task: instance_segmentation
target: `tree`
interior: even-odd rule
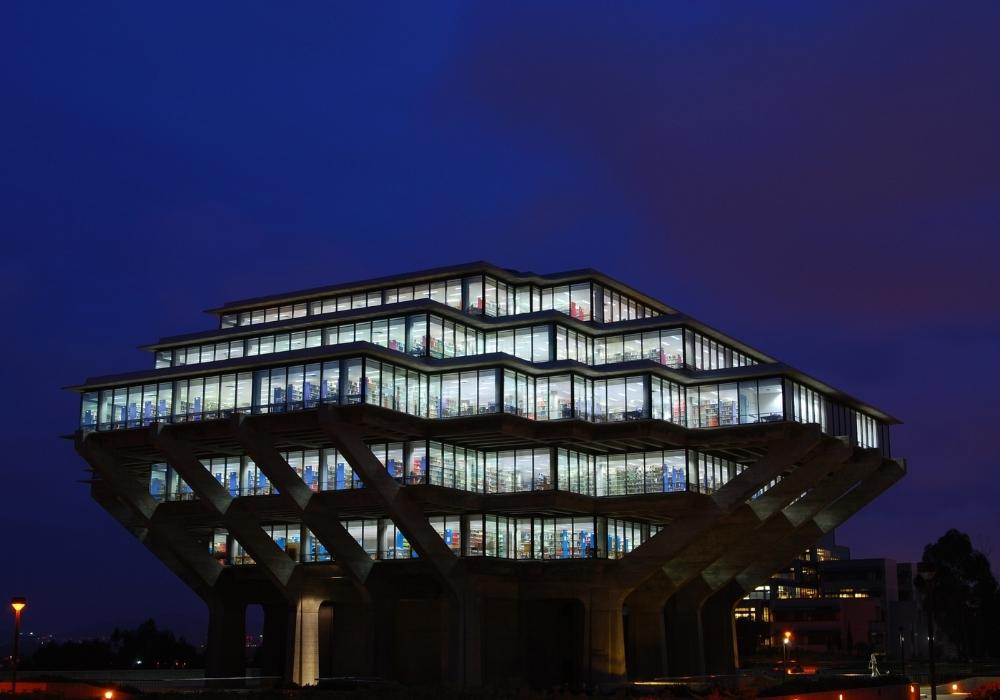
[[[120,630],[116,628],[110,637],[116,667],[123,668],[141,665],[147,668],[170,668],[195,665],[197,661],[197,651],[183,639],[178,640],[170,630],[158,629],[151,618],[142,623],[134,630]]]
[[[936,625],[949,639],[962,657],[1000,656],[1000,641],[997,637],[997,631],[1000,627],[1000,588],[991,570],[988,558],[973,547],[969,535],[951,528],[936,542],[925,547],[922,561],[934,565],[937,571],[930,585],[933,586],[933,611]],[[927,584],[919,577],[916,586],[927,597]]]
[[[183,639],[177,639],[172,632],[158,628],[152,619],[142,622],[135,630],[114,630],[109,640],[97,639],[59,643],[51,642],[38,649],[31,658],[29,667],[41,670],[64,670],[115,669],[142,667],[155,668],[197,667],[199,663],[198,652]]]

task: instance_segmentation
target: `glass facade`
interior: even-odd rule
[[[706,428],[763,422],[772,422],[785,420],[783,381],[779,378],[764,379],[687,387],[687,427]]]
[[[580,419],[595,422],[612,422],[653,418],[693,428],[710,428],[787,420],[819,423],[828,434],[843,435],[866,447],[887,446],[887,426],[872,417],[845,407],[800,384],[778,377],[685,386],[654,375],[640,374],[596,380],[573,373],[538,377],[509,369],[489,368],[456,372],[428,373],[369,358],[353,358],[329,361],[112,388],[81,395],[81,429],[113,430],[149,425],[156,421],[181,422],[224,418],[237,413],[271,413],[308,409],[323,403],[366,403],[425,418],[448,418],[505,412],[536,420]]]
[[[684,355],[683,330],[678,328],[626,334],[597,338],[594,342],[594,364],[599,365],[647,359],[672,368],[680,368],[684,366]]]
[[[501,317],[546,310],[555,310],[581,321],[615,322],[657,316],[659,312],[625,294],[588,281],[553,286],[517,285],[486,274],[477,274],[459,278],[452,278],[332,296],[317,300],[221,314],[220,327],[226,328],[264,323],[425,299],[438,302],[472,315]]]
[[[418,357],[445,359],[501,352],[535,364],[554,360],[571,360],[594,366],[641,360],[648,360],[674,369],[709,370],[756,365],[756,360],[720,342],[686,328],[659,329],[635,333],[595,337],[559,324],[544,324],[488,331],[433,314],[419,313],[246,338],[157,350],[155,356],[155,368],[176,367],[363,342]]]
[[[657,525],[585,515],[554,517],[517,517],[495,514],[474,514],[468,516],[468,537],[464,552],[465,556],[533,560],[556,560],[598,558],[620,558],[661,529]]]
[[[754,359],[739,351],[703,334],[685,329],[684,334],[684,362],[687,367],[697,370],[709,370],[747,366],[757,364]]]
[[[373,455],[394,479],[406,485],[426,484],[486,494],[551,490],[555,489],[599,497],[692,491],[706,493],[715,491],[744,469],[743,465],[690,450],[671,450],[597,455],[565,448],[538,447],[502,450],[478,450],[432,440],[369,444]],[[364,484],[343,455],[332,447],[279,453],[297,475],[312,491],[331,491],[363,488]],[[271,495],[279,493],[250,457],[220,456],[201,460],[202,464],[233,497]],[[189,487],[165,462],[150,465],[149,487],[151,496],[162,501],[189,500],[196,498]]]
[[[483,557],[529,560],[561,560],[595,558],[621,558],[663,529],[662,525],[596,516],[541,517],[537,516],[515,517],[496,514],[471,514],[463,516],[428,516],[429,523],[456,556]],[[415,559],[418,555],[391,519],[341,520],[346,530],[373,560],[385,561]],[[335,561],[330,553],[312,532],[299,522],[266,523],[261,527],[292,560],[303,563]],[[255,563],[239,541],[224,529],[214,529],[208,534],[207,547],[221,565],[251,565]]]

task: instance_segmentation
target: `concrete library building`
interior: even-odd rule
[[[738,667],[733,610],[750,592],[904,475],[905,463],[890,453],[891,416],[592,269],[550,275],[519,272],[481,262],[233,302],[212,310],[218,327],[145,345],[154,367],[84,381],[75,446],[89,468],[91,496],[204,601],[208,611],[207,674],[233,678],[246,674],[246,609],[256,604],[264,610],[261,673],[304,685],[342,676],[377,676],[405,682],[465,686],[590,684],[729,671]]]

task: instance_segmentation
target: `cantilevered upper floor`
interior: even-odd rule
[[[160,421],[176,422],[222,418],[237,413],[269,413],[310,408],[322,403],[378,405],[427,419],[507,412],[533,420],[578,419],[593,422],[662,420],[690,428],[711,428],[788,420],[819,424],[827,434],[846,437],[862,447],[878,447],[888,454],[888,426],[896,421],[888,415],[591,269],[556,275],[517,273],[480,262],[467,265],[228,304],[211,312],[221,316],[221,329],[163,340],[145,348],[155,353],[155,369],[90,379],[82,385],[81,428],[87,430],[127,429]]]

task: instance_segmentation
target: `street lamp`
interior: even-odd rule
[[[11,599],[10,604],[15,616],[15,625],[12,663],[11,688],[12,695],[16,695],[16,684],[20,628],[21,612],[26,606],[26,599],[23,597],[15,597]]]
[[[783,666],[783,671],[784,675],[788,675],[789,647],[792,635],[792,631],[785,631],[783,637],[783,657],[784,661]]]
[[[933,580],[936,573],[936,564],[920,562],[918,566],[918,574],[922,577],[926,584],[928,628],[928,649],[929,677],[931,700],[937,700],[935,665],[935,637],[933,611],[934,606],[933,589]]]

